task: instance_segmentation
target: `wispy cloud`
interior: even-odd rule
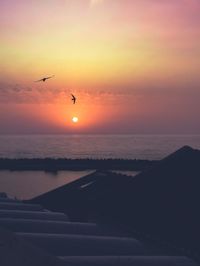
[[[91,101],[91,97],[95,101],[100,101],[103,99],[113,99],[113,96],[118,97],[129,94],[132,94],[128,88],[127,89],[123,88],[124,89],[118,88],[109,87],[89,88],[78,88],[74,89],[66,88],[50,88],[46,89],[42,87],[38,86],[31,87],[25,86],[18,84],[0,83],[0,104],[4,103],[25,104],[34,104],[43,103],[41,104],[50,103],[57,103],[64,104],[71,101],[71,94],[72,92],[85,102]]]

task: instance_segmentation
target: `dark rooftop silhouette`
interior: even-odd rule
[[[43,208],[39,205],[28,204],[8,198],[1,194],[0,199],[5,208],[0,207],[0,264],[3,266],[10,266],[14,265],[18,266],[37,265],[66,266],[72,265],[77,266],[83,266],[87,265],[96,266],[109,266],[113,265],[118,266],[130,266],[134,265],[147,266],[175,266],[179,265],[184,266],[198,266],[195,262],[180,252],[168,247],[164,247],[145,240],[139,239],[128,231],[113,225],[105,225],[88,222],[84,223],[68,221],[67,215],[60,213],[55,213]]]
[[[107,172],[103,173],[99,172],[88,176],[52,192],[48,193],[33,200],[33,202],[38,202],[51,208],[51,204],[55,208],[59,206],[70,215],[73,220],[80,219],[84,220],[91,219],[98,221],[111,221],[121,225],[134,231],[141,232],[166,241],[178,247],[191,252],[197,258],[200,253],[200,232],[199,228],[200,222],[199,208],[200,196],[199,190],[200,186],[200,151],[185,146],[146,170],[134,177],[126,177]]]

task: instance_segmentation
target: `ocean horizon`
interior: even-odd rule
[[[0,158],[59,158],[84,159],[88,158],[95,159],[105,159],[110,158],[117,159],[136,159],[159,160],[185,145],[187,145],[200,150],[200,135],[145,135],[123,134],[103,134],[99,135],[91,134],[85,134],[47,135],[43,134],[41,135],[0,135]]]

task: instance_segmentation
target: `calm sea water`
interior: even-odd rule
[[[31,135],[9,136],[4,136],[0,136],[0,158],[4,157],[9,158],[43,158],[47,157],[56,158],[118,158],[141,159],[161,159],[172,152],[185,145],[189,145],[195,148],[200,148],[200,135],[154,135]]]

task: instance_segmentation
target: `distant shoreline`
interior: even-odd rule
[[[94,169],[99,170],[120,170],[139,171],[144,170],[149,167],[157,163],[159,161],[151,160],[140,160],[134,159],[136,160],[122,159],[55,159],[51,158],[39,159],[16,159],[0,158],[0,170],[21,171],[42,171],[55,172],[63,170],[69,170],[78,171]]]

